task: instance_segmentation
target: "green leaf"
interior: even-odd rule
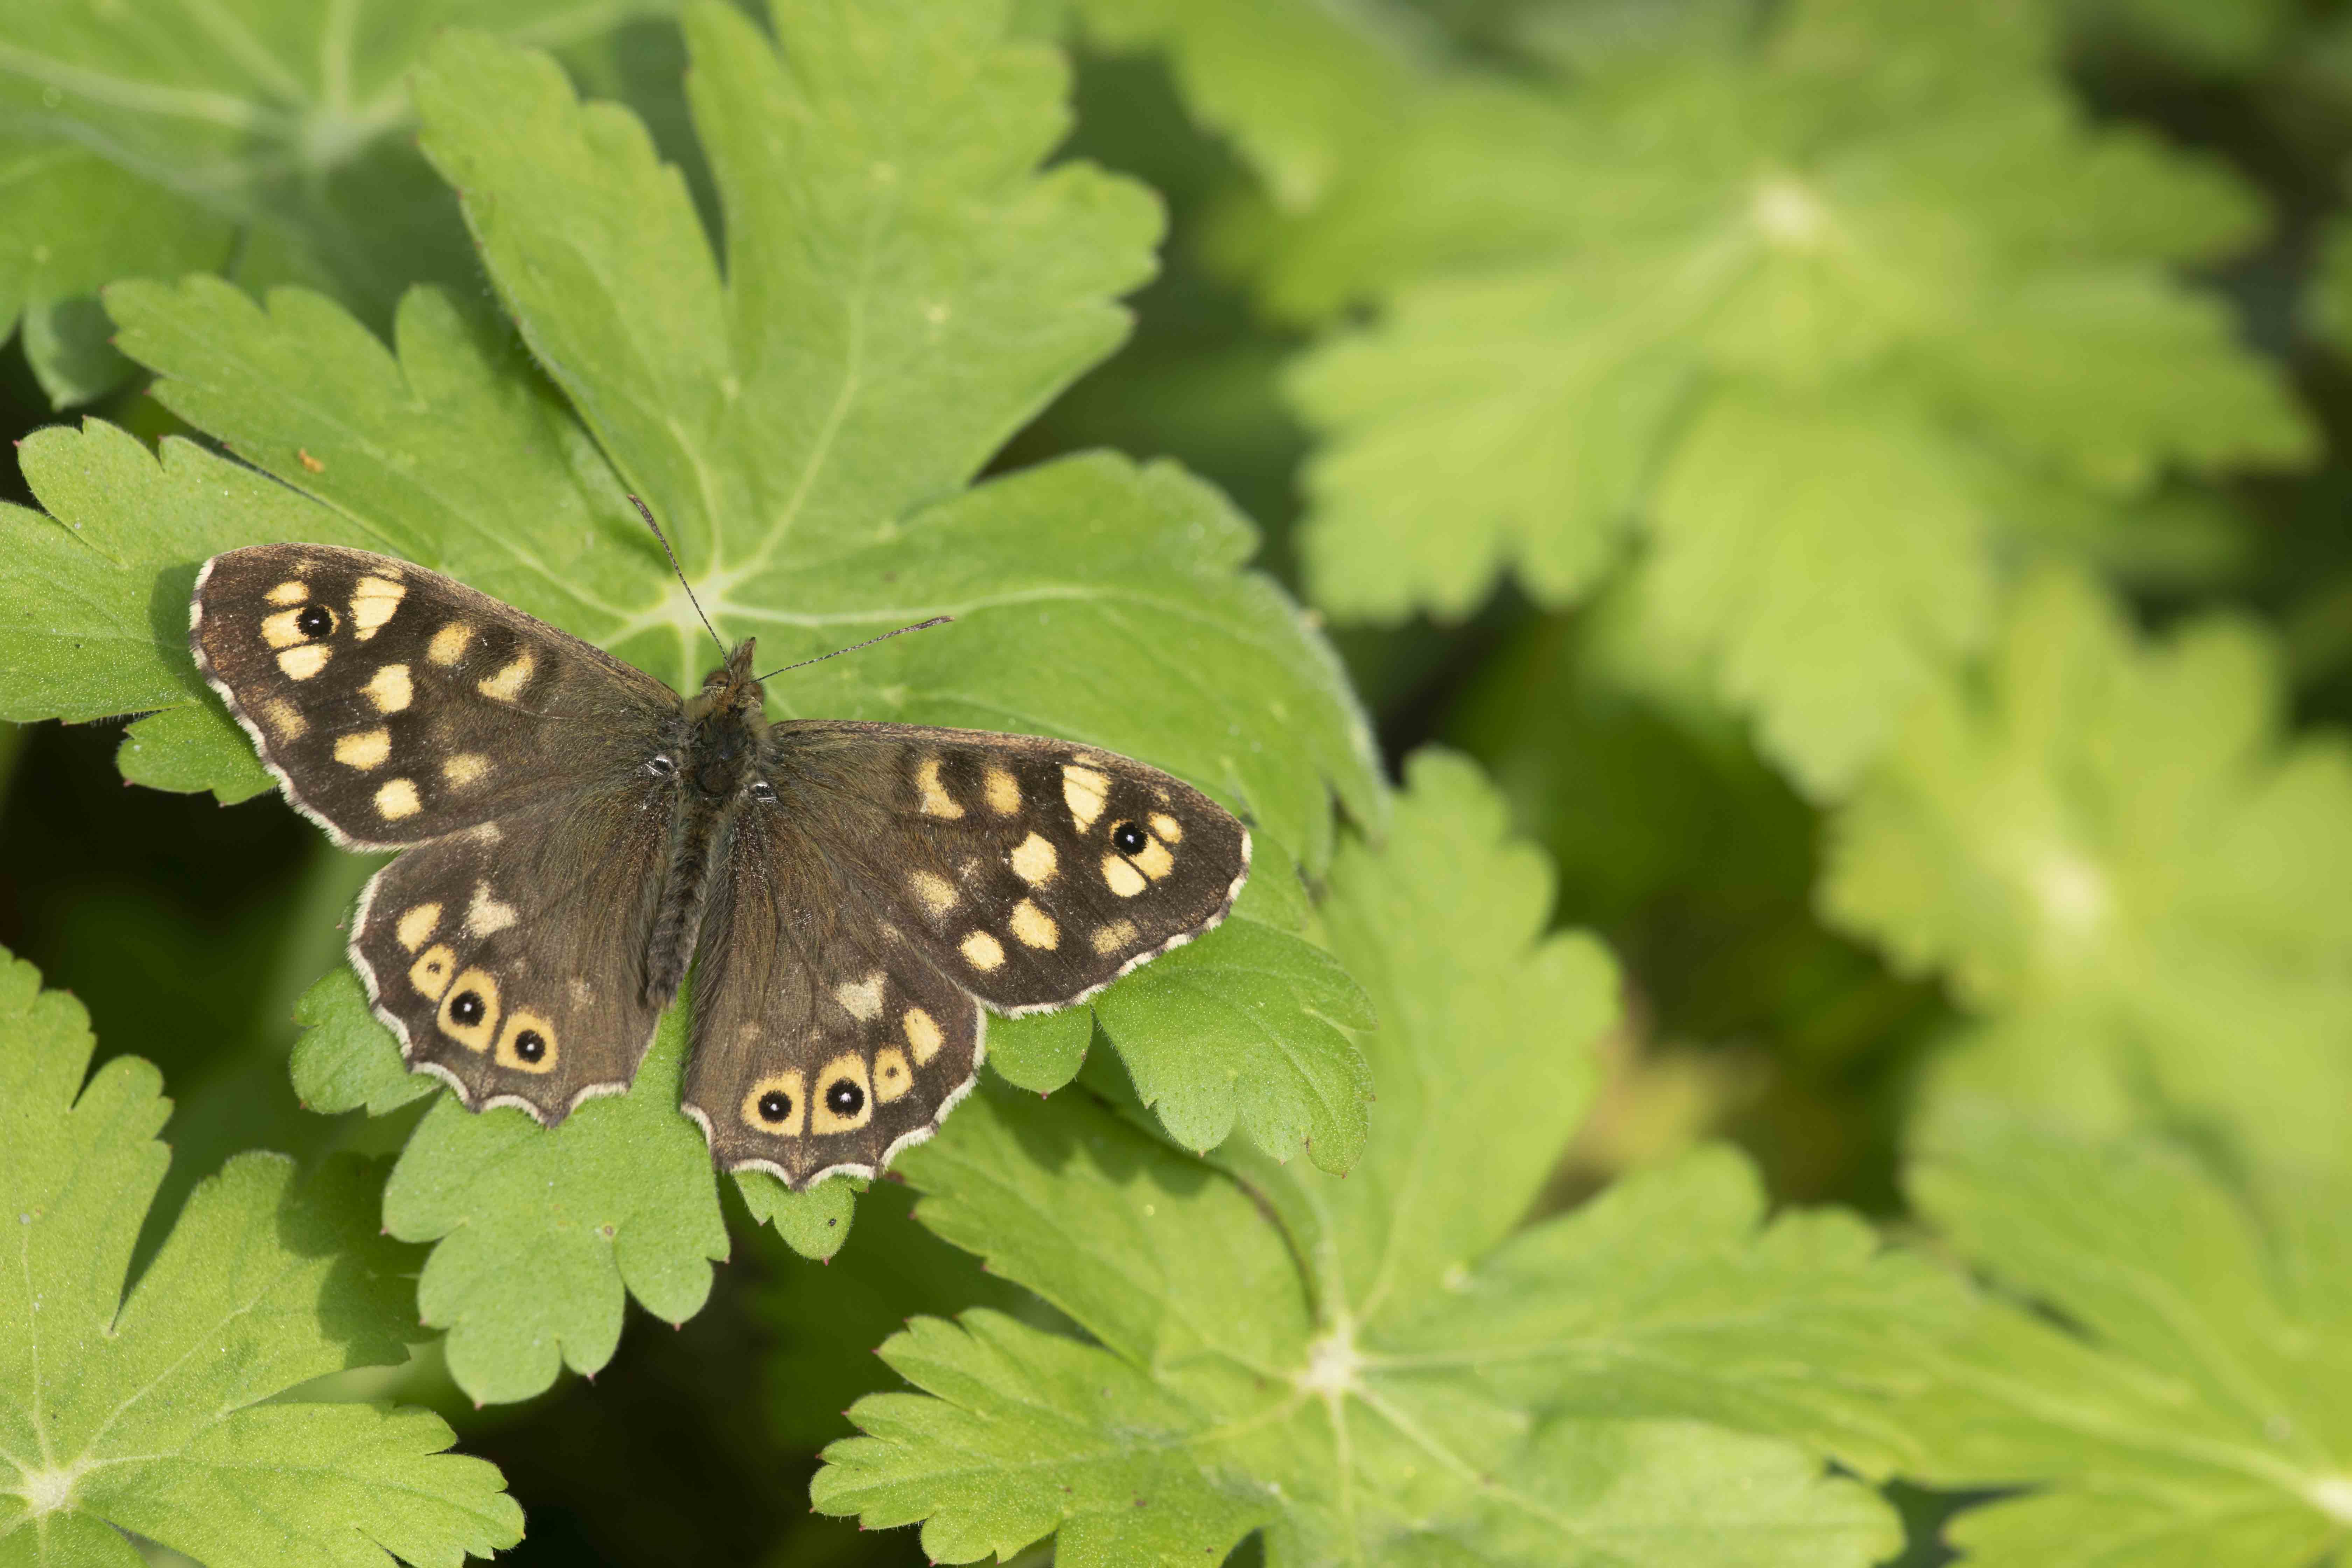
[[[1194,113],[1209,127],[1227,134],[1282,208],[1298,210],[1315,205],[1363,139],[1383,134],[1393,102],[1413,78],[1405,37],[1381,28],[1374,14],[1275,0],[1074,0],[1071,9],[1093,44],[1117,50],[1157,49],[1166,54]]]
[[[550,1387],[562,1367],[590,1373],[605,1365],[616,1347],[628,1295],[663,1320],[677,1323],[698,1312],[711,1286],[710,1263],[730,1254],[706,1144],[676,1107],[684,1052],[685,1009],[671,1010],[629,1092],[590,1102],[551,1131],[509,1108],[474,1114],[448,1097],[436,1101],[404,1149],[383,1194],[383,1226],[401,1240],[437,1243],[416,1286],[425,1323],[449,1330],[445,1347],[451,1376],[478,1402],[518,1401]]]
[[[27,355],[57,405],[89,400],[120,382],[132,367],[106,347],[107,328],[92,297],[116,279],[223,269],[255,289],[295,281],[330,289],[374,324],[385,321],[402,289],[423,279],[467,289],[478,277],[450,199],[416,156],[407,78],[427,42],[455,18],[542,47],[579,39],[672,7],[660,0],[584,5],[574,0],[514,0],[335,8],[292,0],[235,0],[199,13],[110,13],[58,6],[12,7],[0,22],[0,196],[12,219],[0,239],[0,339],[22,318]]]
[[[1808,1216],[1756,1235],[1761,1200],[1736,1158],[1715,1153],[1611,1202],[1510,1238],[1591,1094],[1590,1045],[1615,1016],[1615,973],[1589,937],[1543,934],[1551,889],[1541,857],[1506,840],[1499,802],[1459,759],[1416,757],[1385,847],[1342,848],[1325,912],[1337,952],[1370,986],[1383,1026],[1365,1042],[1382,1089],[1381,1118],[1345,1181],[1236,1149],[1204,1167],[1085,1096],[988,1093],[906,1164],[923,1223],[1076,1321],[1084,1341],[987,1310],[913,1321],[882,1353],[919,1391],[870,1395],[850,1412],[865,1435],[832,1445],[812,1492],[819,1508],[880,1527],[922,1521],[924,1551],[939,1562],[1004,1556],[1053,1531],[1057,1563],[1093,1564],[1215,1561],[1250,1530],[1265,1530],[1269,1562],[1863,1563],[1892,1551],[1900,1535],[1883,1503],[1772,1434],[1785,1428],[1853,1458],[1884,1453],[1885,1356],[1824,1378],[1822,1363],[1865,1343],[1861,1323],[1933,1298],[1919,1275],[1874,1258],[1866,1229],[1839,1216]],[[1738,1434],[1689,1419],[1719,1413],[1757,1430]]]
[[[627,112],[576,100],[553,63],[478,34],[450,34],[415,79],[427,152],[457,182],[511,325],[425,289],[403,300],[390,349],[336,305],[291,289],[257,304],[218,279],[118,285],[107,296],[126,351],[160,374],[156,396],[255,468],[167,440],[158,459],[102,425],[36,436],[24,467],[51,515],[2,513],[0,711],[80,718],[152,708],[128,757],[141,780],[249,791],[252,760],[186,659],[184,601],[199,560],[256,539],[317,539],[390,551],[447,572],[690,688],[709,660],[705,632],[625,497],[642,492],[672,529],[697,595],[730,637],[755,634],[779,665],[939,614],[957,623],[778,680],[775,713],[905,720],[1066,735],[1169,767],[1250,815],[1266,852],[1264,879],[1226,928],[1107,992],[1089,1011],[1150,1087],[1176,1134],[1203,1147],[1233,1130],[1338,1168],[1361,1145],[1370,1080],[1347,1030],[1370,1021],[1360,993],[1331,957],[1297,933],[1297,868],[1318,876],[1332,856],[1332,796],[1374,825],[1384,805],[1372,742],[1330,651],[1267,578],[1244,571],[1255,531],[1209,488],[1170,467],[1083,456],[965,488],[1003,437],[1116,342],[1126,320],[1109,296],[1147,276],[1159,219],[1148,192],[1078,163],[1035,172],[1063,129],[1063,66],[1050,50],[1001,41],[1002,10],[982,1],[896,9],[840,2],[780,16],[781,49],[724,5],[688,13],[696,121],[728,219],[725,277],[684,188]],[[667,1092],[641,1085],[574,1137],[436,1107],[404,1153],[386,1203],[396,1233],[442,1240],[425,1279],[427,1316],[452,1324],[451,1368],[476,1398],[514,1398],[610,1355],[626,1291],[673,1320],[698,1305],[719,1240],[715,1182]],[[297,1082],[320,1107],[389,1109],[405,1098],[390,1039],[342,981],[313,993]],[[843,1195],[792,1202],[751,1183],[752,1209],[820,1257],[840,1243]],[[676,1209],[668,1238],[628,1240],[629,1217]]]
[[[0,1212],[13,1233],[12,1265],[0,1281],[0,1559],[45,1563],[136,1563],[118,1528],[221,1568],[304,1563],[451,1564],[519,1542],[521,1516],[490,1464],[445,1453],[454,1437],[441,1419],[423,1410],[278,1401],[287,1389],[332,1371],[404,1362],[411,1318],[410,1258],[375,1236],[373,1173],[346,1157],[298,1184],[292,1161],[262,1152],[239,1155],[194,1190],[161,1250],[123,1294],[132,1248],[170,1156],[154,1136],[169,1111],[155,1068],[136,1058],[116,1057],[84,1082],[94,1047],[82,1007],[67,995],[42,992],[33,967],[0,954]]]
[[[2339,1108],[2352,1099],[2352,982],[2340,959],[2352,937],[2352,754],[2338,737],[2284,743],[2273,650],[2235,621],[2200,621],[2158,644],[2136,639],[2109,599],[2076,576],[2051,572],[2022,591],[1980,679],[1939,683],[1835,822],[1822,906],[1832,920],[1882,944],[1903,969],[1944,974],[1959,1002],[1987,1021],[1946,1064],[1927,1111],[1988,1094],[2087,1128],[2187,1121],[2240,1151],[2308,1164],[2344,1162]]]
[[[1993,1115],[1947,1121],[1910,1173],[1913,1199],[1961,1256],[2037,1310],[1990,1309],[1952,1346],[1933,1386],[1893,1410],[1934,1457],[1916,1472],[1934,1485],[2028,1490],[1960,1514],[1947,1534],[1979,1568],[2106,1563],[2296,1568],[2334,1559],[2352,1538],[2352,1372],[2341,1351],[2352,1335],[2352,1240],[2345,1192],[2284,1167],[2272,1205],[2228,1191],[2176,1148],[2147,1140],[2099,1143]]]
[[[1545,605],[1580,601],[1639,543],[1659,557],[1658,603],[1711,663],[1720,695],[1758,721],[1763,747],[1814,796],[1840,795],[1929,676],[1979,644],[1999,564],[2047,522],[2014,495],[2037,485],[2097,508],[2142,496],[2169,469],[2305,463],[2315,436],[2276,367],[2249,353],[2220,302],[2187,291],[2168,268],[2244,245],[2258,226],[2253,205],[2219,168],[2164,152],[2139,132],[2083,127],[2047,64],[1980,11],[1801,4],[1746,52],[1632,61],[1549,96],[1450,95],[1400,112],[1409,130],[1321,211],[1253,243],[1290,268],[1265,284],[1277,300],[1329,308],[1369,294],[1383,306],[1376,322],[1335,331],[1296,367],[1293,399],[1324,444],[1307,464],[1300,551],[1314,599],[1339,616],[1467,616],[1507,572]]]

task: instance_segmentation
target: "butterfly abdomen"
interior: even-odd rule
[[[721,859],[733,815],[748,800],[764,729],[756,683],[730,681],[688,707],[689,723],[682,773],[688,785],[681,794],[656,923],[647,952],[646,1000],[664,1007],[675,997],[690,965],[711,889],[713,867]]]

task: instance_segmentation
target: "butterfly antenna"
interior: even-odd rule
[[[954,616],[941,616],[910,625],[822,656],[781,667],[757,678],[763,681],[775,675],[861,649],[906,633],[926,629],[952,622]]]
[[[717,646],[723,662],[729,652],[727,646],[712,626],[695,595],[666,536],[648,508],[635,494],[630,494],[626,498],[639,512],[661,545],[691,604]]]

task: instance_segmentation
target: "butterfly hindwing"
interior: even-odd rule
[[[873,1175],[902,1144],[926,1136],[976,1078],[985,1021],[976,1000],[928,960],[906,933],[878,917],[853,883],[836,879],[844,864],[815,844],[786,810],[763,804],[737,819],[727,859],[728,877],[712,907],[695,977],[693,1047],[682,1103],[702,1126],[722,1169],[767,1169],[797,1189],[834,1169]]]
[[[308,544],[269,544],[226,552],[205,564],[192,602],[190,641],[196,661],[295,804],[348,847],[393,848],[499,819],[636,765],[678,711],[678,699],[658,681],[584,642],[436,573],[372,552]]]
[[[659,1009],[646,999],[644,958],[668,855],[674,781],[643,777],[568,797],[501,823],[488,824],[411,848],[371,881],[353,923],[350,952],[379,1016],[400,1037],[404,1061],[449,1081],[470,1109],[515,1103],[546,1124],[559,1121],[583,1100],[626,1089],[651,1041]]]

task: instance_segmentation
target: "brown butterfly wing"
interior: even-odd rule
[[[772,729],[761,769],[776,797],[739,814],[726,859],[727,881],[700,947],[694,1055],[685,1097],[726,1168],[769,1168],[797,1187],[834,1169],[877,1172],[900,1146],[927,1135],[970,1085],[983,1050],[982,1004],[1007,1014],[1068,1006],[1223,920],[1248,873],[1249,834],[1229,813],[1176,778],[1127,758],[1042,738],[911,726],[810,721]]]
[[[347,847],[395,848],[502,818],[640,763],[681,710],[678,698],[659,681],[588,644],[446,577],[381,554],[325,546],[276,543],[226,552],[205,563],[192,600],[190,642],[198,667],[247,732],[290,801]]]
[[[552,1125],[590,1097],[625,1090],[650,1044],[660,1012],[645,998],[645,960],[669,845],[674,782],[649,777],[578,793],[564,801],[413,847],[378,874],[362,895],[348,949],[378,1016],[399,1036],[405,1062],[448,1081],[469,1109],[511,1104]]]

